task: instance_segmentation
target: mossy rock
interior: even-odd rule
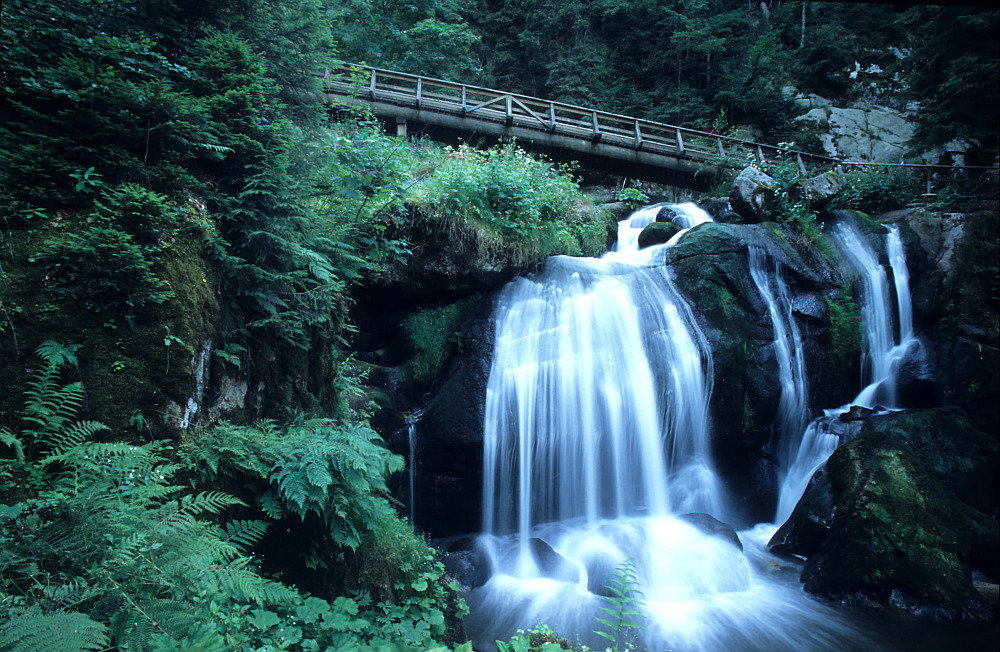
[[[837,508],[830,529],[817,554],[809,558],[801,575],[807,591],[858,603],[894,604],[922,614],[949,617],[971,615],[984,617],[989,613],[972,585],[972,570],[978,570],[995,581],[998,574],[997,548],[1000,537],[998,523],[965,501],[971,501],[982,507],[995,508],[995,498],[985,497],[957,474],[966,474],[989,487],[996,487],[996,442],[973,428],[960,412],[950,407],[909,413],[895,413],[868,418],[860,436],[839,448],[826,464]]]
[[[637,243],[640,248],[643,248],[658,244],[663,244],[667,242],[677,233],[683,228],[679,225],[672,222],[653,222],[644,228],[640,233],[637,239]]]

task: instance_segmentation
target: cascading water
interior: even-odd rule
[[[768,306],[774,337],[774,347],[779,369],[779,380],[781,388],[777,418],[778,435],[782,444],[780,456],[784,468],[793,460],[799,447],[799,442],[808,420],[808,400],[805,358],[799,328],[793,316],[787,287],[782,277],[780,264],[774,261],[772,274],[768,270],[766,253],[761,247],[751,246],[749,250],[749,268],[756,287]],[[772,278],[776,291],[771,290]]]
[[[744,533],[747,551],[703,533],[679,516],[692,511],[725,516],[726,498],[709,453],[707,407],[712,378],[710,350],[687,304],[674,288],[663,258],[667,244],[636,250],[637,232],[656,217],[657,206],[621,222],[619,247],[601,259],[551,258],[541,273],[512,282],[499,297],[496,309],[496,341],[487,392],[484,450],[484,534],[481,541],[490,558],[494,577],[467,597],[472,614],[465,620],[479,646],[485,647],[539,621],[596,648],[603,641],[595,635],[608,580],[615,568],[632,558],[643,595],[646,628],[640,642],[647,650],[784,650],[829,649],[856,644],[855,635],[834,612],[803,596],[794,573],[776,573],[757,532]],[[672,207],[685,228],[709,220],[708,216],[691,204]]]
[[[828,423],[854,405],[872,408],[879,406],[891,409],[896,407],[895,376],[900,361],[919,343],[913,333],[909,281],[904,252],[897,227],[890,227],[886,237],[886,245],[895,286],[896,302],[893,306],[887,274],[865,236],[851,222],[837,224],[832,233],[834,242],[861,281],[861,318],[863,333],[862,379],[868,382],[851,404],[824,411],[824,415],[810,423],[802,437],[799,449],[785,476],[780,489],[776,523],[782,523],[789,517],[816,470],[828,459],[839,443],[837,436],[829,431]],[[899,337],[893,340],[893,312],[897,318]]]
[[[416,427],[418,422],[425,412],[421,409],[403,413],[404,422],[407,427],[408,433],[408,447],[409,451],[408,466],[409,502],[409,516],[411,524],[416,522],[415,507],[415,487],[416,465]]]

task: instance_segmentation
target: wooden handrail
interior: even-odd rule
[[[557,132],[587,140],[676,157],[695,158],[711,164],[742,168],[750,157],[764,161],[766,156],[777,158],[792,156],[802,170],[807,162],[821,167],[852,166],[867,166],[936,169],[972,169],[993,170],[998,166],[961,166],[851,161],[784,148],[610,112],[481,87],[395,71],[354,64],[343,64],[338,70],[325,72],[324,81],[329,90],[340,88],[347,94],[366,93],[371,101],[380,100],[410,103],[419,110],[451,113],[463,117],[477,115],[482,118],[530,129]],[[367,87],[351,77],[367,78]]]

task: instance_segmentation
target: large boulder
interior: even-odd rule
[[[803,186],[806,197],[809,201],[816,205],[823,205],[843,189],[843,179],[836,171],[829,171],[810,178],[803,182]]]
[[[999,524],[986,514],[996,510],[997,442],[974,427],[961,411],[952,407],[929,410],[886,413],[866,418],[860,436],[835,450],[823,472],[814,478],[792,516],[771,541],[771,548],[808,558],[801,575],[806,591],[860,604],[892,604],[918,613],[946,617],[988,614],[972,582],[974,570],[995,583],[1000,570],[998,563]]]
[[[680,515],[678,518],[685,521],[703,533],[714,537],[719,538],[732,544],[742,552],[743,546],[734,528],[730,525],[721,521],[706,513],[689,513]]]
[[[907,209],[884,215],[883,219],[897,223],[904,243],[910,273],[914,323],[923,338],[927,365],[932,368],[940,388],[942,403],[961,406],[983,430],[992,431],[1000,430],[1000,412],[995,408],[999,391],[997,369],[1000,363],[996,278],[998,225],[995,201],[979,210],[963,213],[930,213],[923,209]]]
[[[788,289],[793,317],[804,340],[810,405],[834,405],[846,402],[860,389],[830,361],[830,322],[827,299],[838,294],[843,281],[827,260],[786,226],[773,223],[750,225],[707,223],[690,230],[665,254],[680,292],[692,303],[695,315],[712,351],[713,386],[709,408],[712,419],[713,448],[720,468],[734,488],[733,495],[744,497],[743,512],[763,521],[773,517],[777,472],[770,460],[760,456],[774,435],[781,394],[778,358],[769,308],[753,283],[747,255],[750,247],[763,248],[771,261],[777,261]]]
[[[658,244],[662,244],[667,242],[683,228],[674,222],[664,222],[656,221],[645,227],[640,233],[637,239],[637,243],[640,248],[643,248]]]
[[[745,223],[758,223],[767,220],[773,202],[774,180],[767,174],[755,167],[751,166],[743,170],[734,181],[733,187],[729,199],[732,210],[742,218]]]

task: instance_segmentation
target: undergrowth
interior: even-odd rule
[[[367,428],[317,420],[282,429],[270,424],[243,429],[223,423],[182,448],[180,456],[163,440],[140,445],[94,442],[93,435],[105,426],[77,418],[84,396],[81,384],[63,380],[77,365],[76,349],[48,342],[36,351],[42,363],[27,391],[21,429],[0,431],[0,612],[0,650],[137,650],[161,652],[187,650],[365,650],[375,646],[387,650],[448,649],[440,645],[454,635],[448,625],[465,610],[431,548],[394,514],[385,495],[385,477],[402,466]],[[266,574],[259,551],[274,526],[296,521],[313,523],[312,540],[284,540],[282,545],[300,548],[316,568],[362,550],[368,566],[361,583],[392,582],[392,590],[377,597],[362,584],[349,594],[312,595]],[[219,488],[226,484],[240,496]]]
[[[587,206],[586,199],[568,171],[546,161],[533,158],[511,143],[482,152],[463,144],[457,149],[446,148],[444,155],[434,166],[433,171],[413,187],[408,199],[425,215],[445,225],[455,237],[471,238],[484,250],[506,254],[517,264],[529,264],[553,254],[596,255],[602,252],[606,238],[606,226]]]

